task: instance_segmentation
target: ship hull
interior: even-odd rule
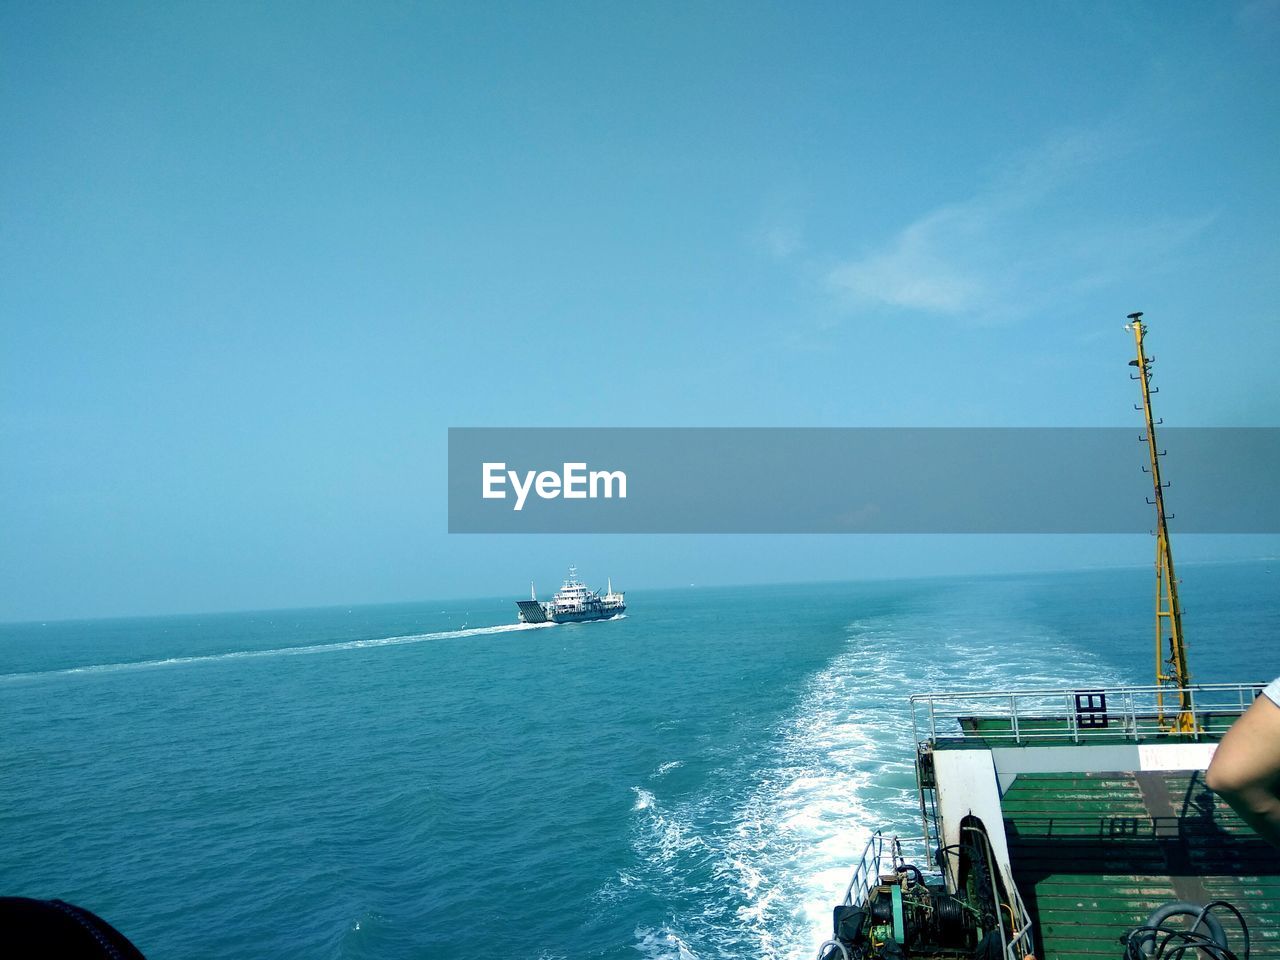
[[[550,622],[557,623],[582,622],[607,619],[622,614],[626,609],[625,605],[577,611],[548,612],[542,604],[535,600],[516,601],[520,612],[519,618],[522,622],[534,624]]]
[[[620,607],[591,611],[559,612],[548,615],[549,620],[556,623],[583,622],[606,619],[619,615],[625,611],[625,605]]]

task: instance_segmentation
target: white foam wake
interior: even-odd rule
[[[697,960],[697,956],[679,934],[669,926],[664,925],[659,928],[637,927],[634,934],[636,950],[647,960]]]
[[[498,634],[557,626],[553,623],[526,624],[516,623],[402,636],[356,640],[269,649],[233,651],[223,653],[151,660],[87,665],[43,671],[20,672],[0,675],[0,682],[7,682],[64,676],[121,672],[210,663],[231,660],[317,654]]]
[[[1060,686],[1083,680],[1117,682],[1088,650],[1073,649],[1071,657],[1027,656],[1030,651],[1050,653],[1055,645],[1051,637],[984,636],[968,629],[942,629],[930,639],[906,635],[889,620],[849,626],[850,648],[811,678],[791,718],[784,722],[775,766],[765,770],[750,799],[735,813],[736,829],[724,846],[718,871],[734,884],[745,903],[736,913],[760,957],[811,958],[830,933],[831,909],[843,896],[851,868],[874,829],[915,837],[921,826],[912,763],[915,747],[906,694],[963,684],[980,687],[1037,684]]]
[[[832,907],[842,899],[853,865],[874,829],[914,838],[921,830],[912,763],[916,751],[907,694],[956,687],[1061,686],[1118,681],[1090,650],[1024,622],[950,625],[946,620],[916,614],[901,621],[889,616],[848,625],[846,648],[807,679],[791,709],[782,715],[760,751],[743,755],[744,766],[730,780],[713,780],[700,795],[665,798],[662,777],[651,777],[647,787],[635,787],[633,846],[642,866],[638,874],[655,895],[675,903],[699,903],[701,909],[675,912],[666,928],[637,930],[638,945],[646,956],[676,958],[687,954],[809,960],[829,935]]]

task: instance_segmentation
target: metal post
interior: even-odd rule
[[[1156,615],[1155,620],[1157,707],[1161,725],[1171,730],[1189,733],[1194,722],[1187,695],[1190,677],[1183,634],[1178,589],[1163,497],[1164,484],[1160,472],[1160,453],[1156,439],[1156,422],[1152,411],[1150,382],[1152,359],[1146,356],[1144,350],[1145,327],[1141,320],[1142,312],[1128,315],[1130,323],[1125,326],[1134,333],[1137,358],[1129,363],[1139,371],[1131,377],[1140,381],[1146,434],[1142,439],[1147,443],[1154,494],[1153,504],[1157,513],[1156,580]],[[1163,693],[1166,686],[1179,689],[1179,713],[1176,720],[1166,724]],[[1163,651],[1165,627],[1168,631],[1169,657],[1165,662]]]

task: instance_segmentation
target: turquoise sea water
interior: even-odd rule
[[[1152,572],[1138,568],[1071,574],[629,593],[625,619],[578,625],[517,627],[511,598],[350,608],[0,626],[0,893],[77,901],[110,919],[151,958],[472,958],[510,949],[533,958],[811,957],[867,834],[878,825],[916,833],[907,695],[930,689],[1150,682]],[[1280,673],[1280,567],[1254,563],[1181,569],[1194,679],[1204,682],[1265,679]]]

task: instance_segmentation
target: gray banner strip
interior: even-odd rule
[[[450,428],[449,433],[449,529],[450,533],[1147,533],[1154,525],[1147,445],[1136,428]],[[1165,428],[1158,436],[1163,477],[1173,482],[1165,495],[1174,531],[1188,533],[1280,533],[1280,501],[1272,490],[1280,471],[1280,428]]]

